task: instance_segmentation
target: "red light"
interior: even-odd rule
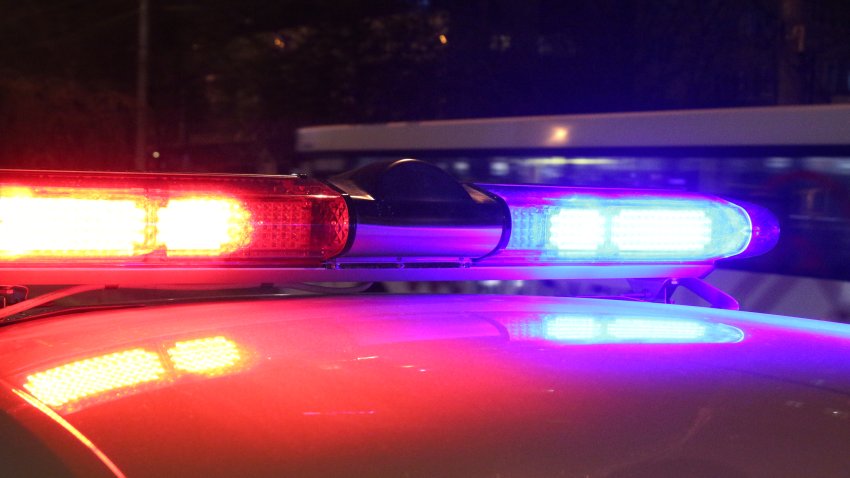
[[[218,256],[242,249],[250,244],[252,232],[251,215],[239,201],[230,198],[216,197],[189,197],[170,200],[166,206],[157,211],[157,243],[164,245],[169,256]]]
[[[121,263],[135,265],[202,265],[214,260],[218,264],[256,264],[315,265],[340,253],[345,247],[349,229],[348,209],[342,195],[320,182],[290,176],[278,177],[189,175],[40,173],[7,171],[0,182],[0,263],[50,263],[75,264]]]
[[[22,257],[76,257],[83,256],[106,257],[127,257],[150,252],[151,247],[145,237],[148,219],[143,197],[106,190],[78,190],[56,189],[41,191],[21,187],[17,188],[0,188],[0,259],[12,259]]]

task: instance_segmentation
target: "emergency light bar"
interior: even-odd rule
[[[762,208],[689,193],[548,187],[461,184],[433,165],[411,159],[388,163],[377,163],[323,182],[295,176],[251,176],[3,171],[0,181],[0,283],[52,284],[61,283],[219,283],[399,280],[476,280],[480,279],[697,277],[710,271],[715,260],[763,253],[774,246],[779,234],[775,218]]]

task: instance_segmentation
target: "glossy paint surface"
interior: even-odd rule
[[[62,316],[0,328],[0,378],[6,395],[26,398],[23,402],[0,401],[6,413],[18,418],[69,467],[80,463],[87,447],[71,447],[57,437],[68,435],[62,420],[79,433],[121,473],[131,476],[712,476],[844,476],[850,468],[850,326],[770,316],[687,307],[597,300],[495,296],[361,296],[353,297],[300,298],[163,306]],[[132,383],[103,381],[106,375],[129,365],[121,357],[151,357],[157,377]],[[45,376],[61,379],[57,390],[85,390],[60,399],[25,385]],[[25,417],[40,413],[33,403],[44,405],[57,418],[37,421]]]

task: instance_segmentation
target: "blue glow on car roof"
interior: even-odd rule
[[[518,313],[516,319],[507,320],[505,326],[511,338],[515,340],[541,340],[574,344],[614,344],[715,343],[734,343],[743,340],[745,334],[739,328],[721,323],[697,319],[657,316],[641,316],[634,314],[621,316],[604,314],[595,315],[583,314],[524,314]]]
[[[599,309],[599,313],[622,314],[633,314],[637,313],[665,317],[690,318],[724,322],[745,329],[747,325],[775,327],[797,332],[807,332],[845,338],[850,338],[850,324],[813,319],[757,313],[755,312],[737,311],[671,304],[667,304],[627,301],[615,301],[602,299],[582,298],[571,298],[567,300],[583,308],[588,307],[592,310]]]

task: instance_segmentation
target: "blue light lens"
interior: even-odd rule
[[[581,344],[652,343],[732,343],[741,341],[745,334],[739,329],[729,325],[697,320],[654,317],[589,316],[584,315],[556,314],[509,322],[506,327],[513,340],[541,340],[557,342]]]
[[[496,185],[479,186],[502,197],[510,207],[511,231],[507,246],[497,255],[500,260],[525,260],[545,262],[704,262],[736,255],[747,250],[753,236],[753,226],[750,216],[744,208],[720,198],[685,193]]]

